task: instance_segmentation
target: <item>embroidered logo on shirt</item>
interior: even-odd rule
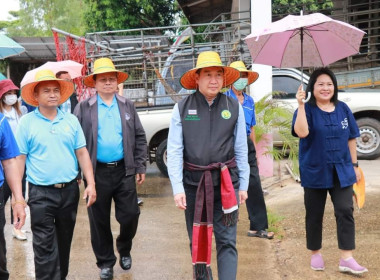
[[[222,118],[225,119],[230,119],[231,117],[231,112],[228,110],[223,110],[221,113]]]
[[[342,128],[343,129],[347,129],[348,127],[348,121],[346,117],[342,122],[341,120]]]
[[[125,119],[128,120],[130,119],[130,117],[129,113],[125,113]]]
[[[188,111],[188,115],[197,115],[197,110],[195,109],[189,109]]]

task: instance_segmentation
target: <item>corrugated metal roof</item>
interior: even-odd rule
[[[53,37],[13,37],[12,39],[24,47],[26,51],[20,55],[14,56],[9,58],[10,61],[27,62],[44,62],[49,61],[56,60],[56,51]],[[64,44],[64,38],[60,38],[60,42]]]
[[[183,12],[189,21],[189,22],[193,24],[200,23],[204,23],[211,22],[215,18],[223,13],[230,13],[232,5],[232,0],[177,0],[177,1]]]
[[[12,39],[24,47],[26,51],[19,55],[8,58],[11,61],[29,63],[44,63],[48,61],[56,61],[56,49],[53,37],[13,37]],[[131,50],[126,52],[132,55],[135,51],[141,53],[142,45],[140,36],[136,35],[125,36],[105,35],[97,38],[91,37],[86,38],[113,49],[118,50],[125,48],[131,48]],[[168,39],[163,36],[156,36],[152,35],[145,38],[145,47],[161,45],[169,45]],[[115,52],[104,50],[103,55],[116,55],[124,52]],[[66,50],[66,42],[64,37],[59,37],[61,46]],[[91,43],[86,43],[86,48],[91,48]]]

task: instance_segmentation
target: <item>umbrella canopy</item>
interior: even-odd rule
[[[25,48],[7,36],[3,34],[0,34],[0,59],[3,59],[12,56],[17,55],[21,53],[25,52]]]
[[[50,70],[54,72],[54,74],[55,74],[61,71],[64,71],[69,73],[72,79],[83,76],[82,75],[82,71],[83,65],[74,61],[70,60],[63,60],[65,61],[51,62],[52,61],[47,62],[39,67],[29,71],[26,73],[20,84],[21,86],[22,87],[29,83],[31,83],[35,81],[35,75],[38,71],[43,70]]]
[[[347,23],[331,19],[331,18],[319,13],[296,16],[290,15],[263,28],[254,30],[250,35],[245,38],[254,63],[260,64],[271,65],[279,68],[290,67],[318,67],[325,66],[339,60],[359,52],[360,44],[365,32]]]

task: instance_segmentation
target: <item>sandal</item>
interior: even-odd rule
[[[256,231],[255,232],[250,230],[250,231],[247,232],[247,236],[252,237],[257,237],[262,238],[273,239],[274,235],[274,233],[272,232],[267,232],[266,230],[262,230]]]

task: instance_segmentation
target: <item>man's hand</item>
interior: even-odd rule
[[[13,224],[16,229],[20,230],[24,224],[25,223],[26,215],[25,210],[26,204],[24,200],[20,201],[19,200],[12,202],[13,216],[14,222]]]
[[[145,180],[145,174],[141,173],[137,173],[136,176],[136,180],[138,185],[141,185]]]
[[[180,209],[185,210],[187,205],[186,202],[186,197],[185,193],[179,193],[175,195],[174,194],[174,199],[176,207],[178,207]]]
[[[88,199],[87,202],[87,207],[90,207],[96,200],[97,195],[96,193],[95,184],[88,184],[86,188],[85,189],[83,197],[84,200]]]
[[[247,191],[239,191],[239,198],[240,204],[244,204],[248,197]]]

